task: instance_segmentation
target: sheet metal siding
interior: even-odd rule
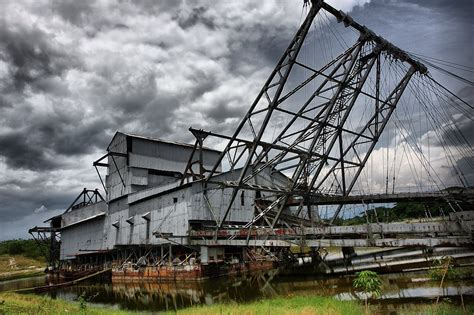
[[[106,179],[107,195],[107,200],[112,200],[119,197],[131,192],[131,188],[129,184],[131,179],[130,178],[127,165],[127,161],[125,157],[109,156],[108,159],[108,167]],[[117,134],[114,138],[109,147],[110,152],[127,153],[127,145],[126,136],[122,134]],[[119,176],[121,175],[124,182],[127,185],[124,187],[122,182]],[[120,175],[117,170],[117,167],[120,172]],[[115,164],[117,164],[116,168]]]
[[[187,162],[181,162],[178,157],[179,153],[176,153],[176,160],[167,160],[160,157],[154,157],[136,154],[137,153],[130,153],[130,166],[140,168],[158,170],[183,173]],[[181,156],[185,154],[185,152],[181,152]]]
[[[146,227],[146,222],[141,216],[147,212],[151,212],[151,232],[158,231],[165,233],[173,233],[173,235],[186,235],[189,227],[188,222],[188,209],[191,205],[190,199],[191,193],[190,187],[184,189],[137,203],[130,206],[130,215],[136,217],[136,219]],[[144,234],[137,237],[137,240],[146,238]],[[154,239],[154,237],[150,237],[150,239]]]
[[[130,204],[139,201],[140,199],[147,198],[149,197],[168,190],[175,188],[179,185],[179,181],[175,181],[162,186],[149,188],[132,194],[128,195],[128,203]]]
[[[108,222],[109,226],[104,226],[104,230],[108,229],[107,230],[108,234],[107,239],[107,248],[112,248],[116,245],[121,244],[127,244],[128,242],[129,229],[129,225],[126,221],[129,217],[129,210],[125,209],[110,215],[110,222]],[[112,225],[118,223],[118,228]]]
[[[120,198],[122,199],[118,199],[114,200],[108,204],[108,213],[110,213],[110,214],[118,212],[122,210],[128,209],[127,198]]]
[[[93,216],[99,213],[107,211],[107,204],[103,201],[95,204],[89,205],[81,208],[75,209],[69,212],[62,215],[61,218],[61,227],[64,227],[74,223]]]
[[[104,217],[88,221],[61,231],[61,236],[60,259],[63,260],[69,258],[78,254],[82,254],[89,250],[92,251],[103,249],[104,233],[103,234],[104,224]]]
[[[108,156],[108,175],[106,176],[107,200],[113,200],[122,196],[148,188],[167,184],[176,180],[176,175],[168,175],[154,174],[148,170],[179,173],[183,173],[185,169],[193,148],[189,146],[171,144],[163,142],[155,142],[139,138],[131,137],[131,152],[127,146],[127,136],[118,132],[109,146],[109,152],[128,153],[128,166],[126,157]],[[219,158],[219,153],[214,151],[209,151],[203,150],[204,168],[211,169]]]
[[[234,201],[230,211],[226,220],[236,222],[248,222],[252,220],[255,215],[255,207],[254,203],[256,192],[251,190],[246,190],[243,195],[239,194]],[[221,188],[211,184],[211,188],[207,193],[212,209],[219,221],[222,220],[224,214],[230,201],[233,192],[233,188]],[[202,193],[202,183],[198,182],[193,184],[193,205],[190,209],[190,220],[215,220],[209,208],[209,206]],[[278,173],[271,174],[269,169],[262,172],[248,183],[251,184],[258,184],[263,185],[277,181],[282,185],[288,185],[287,178]],[[239,170],[222,174],[215,177],[218,181],[232,181],[237,179],[240,174]],[[270,193],[261,192],[261,196],[270,195]]]
[[[203,193],[202,183],[193,183],[193,194],[191,197],[192,205],[189,209],[189,220],[215,220],[213,212],[220,222],[229,204],[232,193],[232,188],[223,189],[219,188],[208,191],[208,197],[213,210],[211,212],[209,205],[204,196]],[[240,194],[238,195],[233,204],[226,220],[237,222],[248,222],[254,217],[254,202],[255,192],[251,191],[245,191],[243,198],[243,206],[242,203],[242,198]]]
[[[104,247],[110,249],[117,245],[159,244],[169,242],[162,239],[156,238],[152,233],[158,230],[164,233],[171,233],[174,235],[186,235],[189,227],[188,209],[190,206],[189,198],[191,190],[189,188],[185,189],[162,196],[157,197],[132,205],[124,206],[126,199],[110,204],[116,211],[111,211],[104,224],[104,232],[107,236],[105,240]],[[147,221],[142,216],[149,212],[151,216],[149,234],[147,238]],[[118,223],[118,228],[113,226],[114,223]],[[131,225],[127,220],[134,222]]]
[[[188,161],[193,147],[172,144],[164,142],[153,142],[138,138],[132,138],[132,150],[133,154],[143,157],[152,157],[157,158],[167,164],[157,169],[166,170],[175,170],[182,173]],[[203,158],[205,166],[210,167],[214,166],[218,159],[220,154],[219,152],[203,150]],[[181,165],[175,169],[171,168],[174,165]]]

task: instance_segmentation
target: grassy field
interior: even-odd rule
[[[33,276],[44,275],[44,270],[46,266],[44,259],[37,259],[25,257],[21,255],[0,255],[0,281],[29,277]]]
[[[200,306],[167,313],[171,314],[180,314],[184,315],[191,314],[203,315],[222,314],[235,315],[239,314],[258,315],[269,314],[273,315],[288,314],[314,315],[318,314],[339,315],[351,315],[364,314],[364,308],[362,304],[354,301],[339,301],[329,297],[309,296],[297,296],[293,297],[269,299],[247,304],[220,304],[208,306]],[[94,307],[85,302],[70,302],[37,295],[25,295],[10,293],[0,293],[0,314],[32,314],[36,315],[51,314],[110,314],[114,315],[131,314],[147,314],[135,312],[118,310],[111,307],[105,308]],[[411,310],[402,310],[399,314],[404,315],[426,314],[431,315],[456,315],[473,314],[474,307],[470,306],[464,313],[462,307],[446,304],[435,305],[431,304],[415,305]],[[380,314],[375,306],[371,306],[371,314]]]
[[[298,297],[270,299],[248,304],[221,304],[209,306],[195,307],[178,311],[177,314],[201,314],[205,315],[214,314],[270,314],[274,315],[279,314],[303,314],[307,315],[318,314],[338,315],[339,314],[363,314],[363,307],[356,302],[338,301],[332,298],[312,296],[314,297]],[[55,300],[48,297],[26,294],[0,293],[0,314],[33,314],[38,315],[49,314],[141,314],[128,311],[123,311],[111,308],[99,308],[91,306],[87,303],[62,301],[63,300]],[[168,314],[176,314],[174,311]]]
[[[414,306],[411,310],[402,312],[402,315],[459,315],[474,314],[474,308],[472,305],[466,306],[466,311],[460,306],[457,305],[443,304],[436,305],[432,304],[425,304]]]
[[[247,304],[220,304],[208,306],[195,307],[182,310],[177,314],[190,315],[226,314],[231,315],[246,314],[259,315],[268,314],[275,315],[280,314],[325,315],[364,314],[364,309],[363,305],[352,301],[339,301],[329,297],[311,296],[297,296],[288,298],[280,298],[268,299]]]
[[[39,315],[62,314],[113,314],[121,315],[124,314],[133,314],[133,312],[116,310],[111,308],[101,308],[91,307],[86,304],[82,304],[79,302],[70,302],[61,300],[57,300],[42,296],[26,294],[0,293],[0,314],[30,314]]]

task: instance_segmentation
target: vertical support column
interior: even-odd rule
[[[169,266],[170,265],[172,265],[172,246],[170,242],[169,244],[168,259]]]
[[[209,261],[209,257],[208,248],[207,246],[200,246],[200,256],[201,264],[206,265],[207,265]]]

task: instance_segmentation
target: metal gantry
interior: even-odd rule
[[[378,141],[412,76],[416,73],[424,74],[428,70],[423,65],[409,57],[406,53],[322,1],[312,1],[311,7],[304,21],[243,119],[231,137],[200,131],[200,135],[212,135],[229,140],[216,165],[205,178],[206,185],[213,183],[232,190],[231,197],[220,220],[216,220],[217,229],[222,228],[237,197],[247,190],[270,192],[271,196],[264,199],[257,215],[243,227],[248,228],[263,218],[272,229],[282,218],[282,214],[293,199],[308,200],[317,198],[326,190],[341,196],[348,196],[355,184],[370,155]],[[360,36],[354,45],[322,67],[317,69],[306,63],[299,55],[311,26],[321,9],[331,13],[341,22],[359,32]],[[281,173],[290,179],[263,186],[256,184],[258,175],[269,170],[272,174]],[[231,170],[239,173],[235,180],[216,182],[215,176],[219,165],[227,161]],[[297,214],[306,211],[306,217],[314,220],[310,202],[299,202]],[[279,128],[275,128],[269,122],[283,115],[287,122]],[[396,71],[399,75],[389,82],[380,79]],[[362,104],[370,103],[369,111],[361,115],[359,108]],[[355,127],[350,123],[358,114],[361,122]],[[341,204],[333,216],[331,223],[336,219],[342,206]]]

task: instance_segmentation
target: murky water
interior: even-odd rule
[[[343,300],[361,298],[352,289],[352,277],[348,276],[325,278],[307,272],[302,274],[282,274],[278,269],[273,271],[236,278],[229,277],[214,279],[208,281],[179,283],[171,282],[149,282],[114,284],[108,283],[85,283],[44,293],[53,297],[68,300],[76,300],[79,295],[83,294],[96,306],[107,305],[122,309],[132,310],[155,311],[175,310],[195,305],[210,304],[233,301],[242,303],[277,296],[312,295],[330,296]],[[465,301],[474,300],[474,280],[452,281],[446,282],[443,289],[439,289],[439,281],[426,281],[424,273],[405,273],[399,274],[381,275],[384,282],[383,294],[378,301],[380,312],[395,314],[402,307],[410,307],[410,305],[435,299],[440,294],[454,301],[458,300],[461,293]],[[23,287],[31,287],[45,284],[45,279],[40,277],[0,283],[0,291],[16,289]]]
[[[46,284],[45,276],[37,276],[39,277],[34,277],[12,280],[4,281],[0,281],[0,292],[5,291],[11,291],[26,288],[41,286]]]

